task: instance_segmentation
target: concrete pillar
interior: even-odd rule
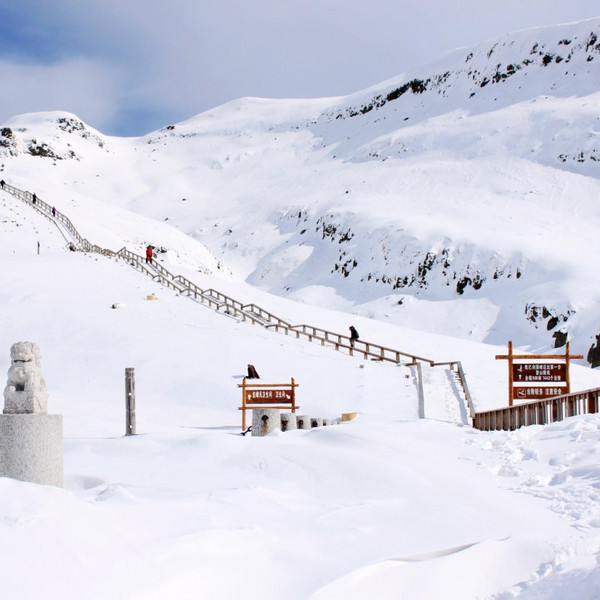
[[[324,418],[323,421],[323,426],[331,426],[332,422],[331,419]]]
[[[315,428],[320,427],[323,425],[323,419],[321,418],[312,417],[310,421],[311,425],[311,428]]]
[[[310,429],[311,427],[310,421],[310,417],[307,415],[297,415],[296,418],[297,425],[297,429]]]
[[[265,436],[275,429],[281,427],[281,418],[279,409],[265,408],[257,408],[252,410],[253,414],[251,436]]]
[[[284,431],[293,430],[297,429],[297,425],[296,414],[289,412],[291,413],[281,413],[281,430]]]
[[[47,401],[48,395],[45,381],[41,374],[41,361],[39,349],[36,344],[29,342],[18,342],[11,347],[11,365],[8,372],[8,381],[4,393],[4,410],[0,418],[0,477],[6,477],[34,483],[63,487],[63,434],[62,415],[47,415]]]

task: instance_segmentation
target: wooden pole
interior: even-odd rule
[[[242,384],[242,407],[243,405],[242,414],[242,432],[246,431],[246,379],[244,376]]]
[[[135,387],[134,368],[125,368],[125,383],[126,405],[126,430],[125,435],[135,435],[136,433],[135,393]]]
[[[569,394],[570,392],[570,376],[569,372],[570,360],[571,357],[570,352],[570,343],[568,340],[566,343],[566,352],[565,369],[566,389],[566,393]]]
[[[509,407],[513,406],[513,382],[514,384],[513,375],[513,346],[512,341],[508,341],[508,359],[509,363],[508,364],[509,372],[508,395],[509,393],[508,402]]]

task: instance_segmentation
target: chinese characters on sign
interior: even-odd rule
[[[264,389],[260,390],[246,390],[246,404],[269,404],[291,403],[292,399],[292,393],[287,390]]]
[[[562,363],[532,363],[514,364],[512,365],[513,377],[513,382],[566,382],[566,364]]]
[[[508,400],[509,406],[513,406],[513,400],[526,401],[534,401],[570,393],[569,370],[569,360],[583,357],[579,355],[571,355],[569,349],[569,343],[566,344],[566,355],[519,355],[513,354],[512,342],[508,342],[508,355],[497,355],[495,359],[507,359],[509,370]]]
[[[513,387],[513,400],[536,400],[548,397],[557,396],[565,393],[565,387]]]

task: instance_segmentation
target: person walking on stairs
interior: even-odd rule
[[[359,335],[357,331],[354,326],[350,326],[349,328],[350,332],[350,343],[351,347],[354,347],[355,341],[359,339]]]
[[[146,263],[152,264],[152,259],[153,253],[152,246],[148,245],[146,249]]]

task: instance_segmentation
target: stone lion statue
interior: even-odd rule
[[[47,413],[47,406],[48,394],[45,380],[41,374],[41,355],[38,347],[34,342],[16,342],[11,348],[11,365],[8,371],[8,378],[7,385],[4,391],[4,414],[12,414]]]

